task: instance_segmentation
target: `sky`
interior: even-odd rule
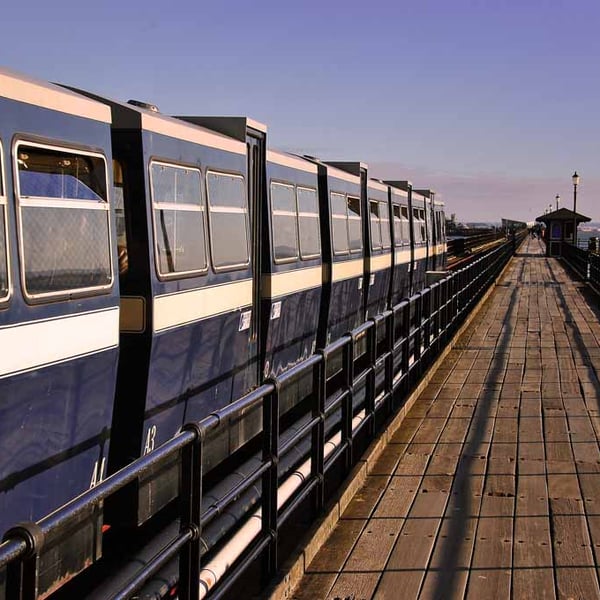
[[[576,169],[581,177],[577,198],[577,210],[600,221],[600,2],[596,0],[377,0],[315,1],[229,0],[193,1],[137,0],[94,2],[33,0],[27,3],[8,2],[3,7],[0,65],[41,79],[64,83],[122,100],[133,98],[155,103],[164,114],[246,115],[268,124],[270,147],[318,156],[325,160],[358,160],[369,164],[369,175],[383,179],[410,179],[417,188],[434,188],[444,201],[447,213],[462,221],[497,221],[503,217],[532,221],[560,195],[562,206],[573,208],[572,172]]]

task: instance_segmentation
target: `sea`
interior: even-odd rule
[[[587,249],[589,238],[596,237],[600,238],[600,223],[595,222],[591,222],[579,227],[577,235],[578,246]]]

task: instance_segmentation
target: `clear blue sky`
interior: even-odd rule
[[[577,168],[581,176],[577,209],[600,220],[600,2],[596,0],[483,0],[313,1],[214,0],[210,2],[140,0],[118,2],[35,1],[3,4],[0,62],[6,67],[47,80],[63,82],[120,99],[136,98],[154,102],[166,114],[245,114],[269,124],[270,146],[336,159],[358,159],[368,163],[374,176],[412,179],[418,187],[434,187],[461,220],[496,220],[503,216],[533,220],[559,193],[567,206],[572,207],[571,173]]]

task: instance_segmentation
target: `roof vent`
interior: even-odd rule
[[[134,106],[158,113],[160,112],[157,106],[152,104],[136,100],[129,99],[127,103]]]

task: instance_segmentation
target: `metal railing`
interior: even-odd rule
[[[600,255],[595,253],[589,253],[589,278],[590,282],[594,287],[598,291],[600,291]]]
[[[590,254],[587,250],[568,243],[562,243],[562,255],[565,260],[581,278],[588,279],[589,271],[589,258]]]
[[[6,569],[6,598],[34,599],[38,596],[40,556],[44,553],[44,540],[60,527],[70,530],[76,527],[78,516],[92,509],[101,511],[104,502],[125,487],[180,454],[179,526],[174,535],[132,576],[111,593],[112,598],[128,598],[141,589],[147,581],[178,557],[178,597],[183,600],[195,600],[209,593],[215,598],[222,596],[259,556],[263,558],[267,576],[273,576],[279,565],[278,536],[282,526],[306,499],[312,496],[317,512],[324,506],[327,475],[334,464],[347,473],[356,461],[356,444],[358,436],[371,440],[387,419],[399,409],[410,390],[449,341],[457,329],[507,263],[515,248],[514,240],[507,242],[366,323],[281,375],[266,382],[254,391],[198,422],[186,424],[181,433],[151,453],[135,461],[39,522],[21,524],[8,532],[6,541],[0,545],[0,571]],[[261,453],[254,469],[217,501],[205,502],[202,460],[207,436],[227,426],[229,421],[240,419],[251,410],[262,411]],[[211,553],[202,539],[202,531],[254,486],[260,491],[242,526],[233,528],[228,535],[233,539],[253,519],[260,525],[249,533],[250,539],[227,563],[230,567],[220,579],[212,570],[208,580],[201,568]],[[283,390],[303,376],[312,376],[312,389],[301,426],[283,436],[280,396]],[[283,459],[304,443],[308,449],[301,459],[307,467],[288,497],[280,491],[288,481],[278,468]]]

